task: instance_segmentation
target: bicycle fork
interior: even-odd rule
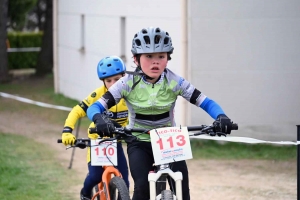
[[[157,194],[156,196],[156,183],[159,178],[163,175],[168,175],[175,181],[176,193],[176,199],[178,200],[182,200],[182,181],[183,177],[181,172],[174,172],[170,169],[168,168],[164,168],[166,169],[162,169],[157,172],[151,171],[150,173],[149,171],[148,177],[150,193],[150,200],[156,200]],[[161,195],[159,194],[157,195],[159,196]]]
[[[102,177],[102,181],[98,184],[99,191],[93,196],[92,200],[96,199],[97,195],[99,195],[101,200],[108,199],[106,200],[110,200],[111,199],[109,191],[109,183],[112,177],[112,175],[122,177],[121,173],[115,168],[110,166],[106,166],[105,165],[104,170]]]

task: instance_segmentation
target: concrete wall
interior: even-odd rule
[[[183,67],[182,62],[182,21],[181,10],[183,1],[163,0],[129,0],[125,1],[117,0],[102,1],[96,0],[56,0],[57,6],[57,32],[56,53],[57,57],[56,80],[56,91],[70,97],[80,100],[103,83],[97,79],[96,67],[99,60],[103,57],[109,55],[125,55],[127,70],[134,71],[130,49],[133,35],[142,28],[150,26],[158,26],[170,33],[175,50],[168,67],[179,74],[183,68],[187,70],[187,78],[202,92],[219,103],[228,115],[235,121],[239,123],[240,130],[233,135],[253,137],[260,139],[277,140],[296,140],[296,126],[300,121],[300,67],[300,1],[294,0],[188,0],[188,61]],[[181,115],[188,119],[187,124],[197,124],[210,123],[214,121],[204,112],[190,104],[188,112],[182,114],[183,103],[180,98],[176,108],[178,124],[182,124]],[[126,23],[122,26],[122,18]]]
[[[197,0],[190,1],[189,24],[189,44],[191,71],[190,75],[193,83],[205,94],[219,103],[228,115],[234,120],[239,123],[240,129],[235,135],[250,136],[257,138],[275,140],[296,140],[296,124],[300,124],[300,1],[294,0],[254,0],[248,1],[226,0]],[[208,124],[212,120],[204,113],[200,113],[193,108],[192,115],[192,123],[197,124],[202,117]]]
[[[102,81],[99,81],[97,76],[96,67],[101,58],[110,55],[125,55],[127,70],[132,72],[135,68],[131,52],[132,39],[135,33],[146,27],[153,26],[157,26],[164,30],[168,31],[172,38],[175,49],[173,55],[168,67],[178,73],[180,70],[181,56],[180,58],[181,40],[180,5],[180,1],[167,0],[163,1],[157,0],[129,0],[125,1],[117,0],[102,1],[96,0],[57,0],[57,62],[56,77],[57,75],[56,91],[72,98],[80,100],[84,98],[97,87],[102,85]],[[122,26],[122,16],[126,22]],[[181,109],[180,102],[177,109]],[[84,42],[84,50],[81,49]],[[179,115],[177,121],[181,121]]]

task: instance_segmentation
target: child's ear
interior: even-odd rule
[[[132,57],[134,58],[134,62],[137,66],[138,65],[137,58],[136,56]]]

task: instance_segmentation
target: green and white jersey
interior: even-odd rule
[[[199,107],[206,97],[191,84],[187,81],[170,70],[166,69],[157,82],[153,84],[146,81],[145,78],[137,75],[133,76],[128,74],[122,78],[109,88],[109,92],[100,98],[99,102],[107,109],[116,104],[123,98],[126,102],[128,109],[128,117],[129,123],[126,127],[131,128],[146,128],[150,129],[169,126],[175,126],[174,115],[174,109],[177,97],[180,96]],[[135,133],[132,134],[137,135],[140,139],[149,141],[150,136],[145,134]],[[132,89],[133,84],[139,81],[139,83]]]

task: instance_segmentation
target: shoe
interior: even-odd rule
[[[91,195],[87,195],[83,193],[83,189],[82,187],[80,194],[80,200],[91,200],[92,196],[91,198]]]

